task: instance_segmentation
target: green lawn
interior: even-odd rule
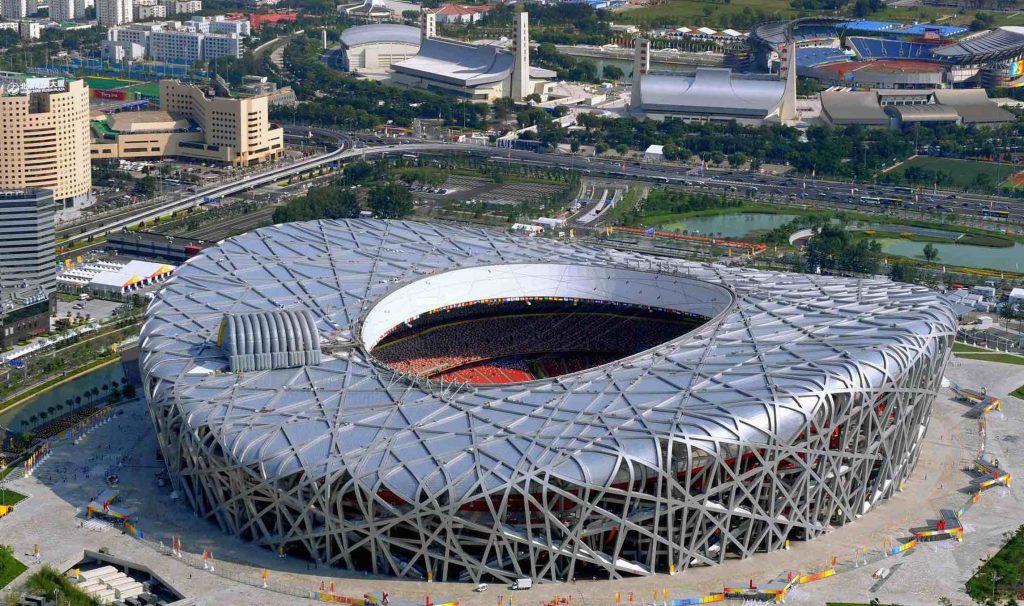
[[[1015,173],[1016,169],[1013,165],[979,161],[932,157],[933,156],[917,156],[889,172],[902,175],[906,168],[913,166],[944,173],[950,176],[954,186],[964,188],[974,185],[977,174],[989,174],[990,183],[994,185],[1001,183]]]
[[[24,495],[10,490],[4,490],[0,489],[0,505],[15,505],[26,498]]]
[[[5,550],[0,545],[0,589],[4,588],[23,572],[28,568]]]
[[[108,90],[121,88],[136,82],[137,81],[91,76],[83,78],[90,89],[99,90]]]
[[[960,342],[954,342],[953,347],[953,353],[991,353],[991,350],[976,346]]]
[[[1013,589],[1024,582],[1024,526],[1021,526],[1001,549],[978,570],[966,585],[966,592],[980,603],[993,597],[1000,602],[1014,595]],[[997,580],[993,587],[993,572]]]
[[[55,590],[59,590],[65,597],[67,601],[62,600],[61,603],[66,603],[72,606],[98,606],[100,602],[79,589],[66,577],[57,570],[49,566],[45,566],[28,577],[25,582],[25,587],[27,591],[38,595],[49,596],[53,595]]]
[[[1011,364],[1024,365],[1024,357],[1009,354],[999,353],[967,353],[963,354],[957,354],[957,357],[967,359],[978,360]]]
[[[145,97],[159,97],[159,83],[153,82],[148,82],[128,87],[124,90],[138,93]]]
[[[784,17],[795,17],[797,13],[787,0],[732,0],[728,2],[705,0],[668,0],[662,4],[642,7],[614,12],[614,22],[675,24],[681,26],[706,26],[714,28],[724,28],[728,18],[734,15],[743,14],[745,10],[759,10],[768,14],[779,13]]]
[[[1022,386],[1010,393],[1010,395],[1022,400],[1024,400],[1024,386]]]

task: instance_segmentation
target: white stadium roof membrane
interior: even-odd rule
[[[294,223],[259,229],[207,249],[181,267],[150,305],[140,339],[145,389],[171,473],[194,507],[231,531],[271,547],[296,544],[326,563],[402,575],[455,579],[566,578],[582,565],[611,577],[705,564],[779,547],[794,531],[816,537],[831,523],[854,520],[872,503],[891,494],[912,468],[957,324],[951,309],[932,291],[883,279],[849,279],[708,265],[471,228],[423,223],[349,220]],[[551,294],[683,309],[711,318],[690,333],[619,361],[563,376],[515,384],[476,386],[445,384],[404,376],[374,362],[368,351],[390,327],[433,308],[469,300]],[[280,311],[308,313],[319,332],[323,352],[319,363],[234,374],[216,335],[226,315]],[[560,498],[582,525],[565,528],[562,514],[537,504]],[[771,483],[772,500],[760,501],[735,483]],[[606,525],[623,533],[619,541],[588,543]],[[730,469],[741,459],[754,469],[738,480]],[[724,545],[722,537],[742,527],[752,531]],[[303,500],[315,504],[317,516],[308,518]],[[681,515],[690,511],[677,526],[658,526]],[[384,550],[383,560],[359,555]]]

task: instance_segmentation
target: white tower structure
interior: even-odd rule
[[[516,101],[521,101],[532,92],[530,81],[530,58],[528,13],[520,12],[515,14],[515,36],[513,42],[513,49],[515,56],[512,74],[511,93],[511,98]]]
[[[786,54],[780,66],[780,75],[785,81],[785,85],[783,95],[778,104],[769,117],[783,124],[794,125],[801,121],[797,107],[796,90],[797,86],[796,53],[795,43],[790,42],[786,48]]]
[[[632,83],[631,97],[630,104],[631,108],[638,108],[641,104],[641,77],[649,73],[650,69],[650,40],[646,38],[637,38],[634,42],[634,53]]]
[[[423,10],[421,14],[421,43],[429,39],[436,37],[436,16],[432,10]]]

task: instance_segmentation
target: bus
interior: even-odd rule
[[[895,192],[903,194],[913,194],[915,190],[911,187],[897,186],[892,188]]]
[[[861,196],[859,201],[863,204],[874,206],[877,206],[881,204],[881,199],[877,197]]]
[[[1009,210],[1003,209],[981,209],[980,212],[981,215],[986,217],[1003,218],[1009,218]]]

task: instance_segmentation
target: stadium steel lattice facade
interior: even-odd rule
[[[880,279],[856,280],[705,265],[451,226],[361,220],[299,223],[266,228],[228,240],[184,264],[150,305],[141,341],[145,389],[163,453],[176,484],[198,513],[243,538],[333,565],[434,580],[562,579],[586,575],[610,578],[668,572],[782,548],[786,539],[810,539],[836,525],[851,522],[900,489],[918,457],[955,330],[955,317],[930,290]],[[375,362],[368,352],[383,333],[408,318],[454,302],[527,295],[604,300],[682,310],[710,318],[692,333],[619,361],[561,377],[516,384],[477,386],[443,384],[401,375]],[[264,370],[232,372],[230,359]]]

